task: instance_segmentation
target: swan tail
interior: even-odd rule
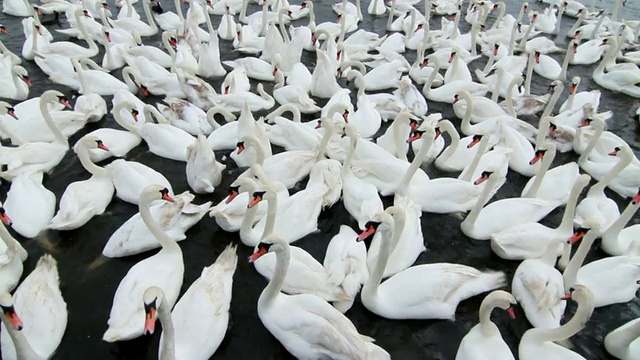
[[[36,266],[36,270],[46,272],[47,276],[51,277],[54,282],[59,285],[59,276],[57,266],[57,262],[54,257],[49,254],[45,254],[39,259]]]
[[[331,304],[340,312],[344,314],[347,311],[351,308],[353,304],[355,299],[349,299],[351,300],[337,301],[336,301]]]
[[[389,353],[385,350],[379,346],[373,343],[374,339],[371,339],[371,341],[367,343],[367,358],[369,359],[384,360],[391,359],[391,357]]]
[[[310,171],[310,178],[307,187],[314,186],[321,186],[325,187],[322,203],[323,208],[327,208],[333,206],[340,199],[342,186],[341,164],[335,160],[326,159],[317,163]]]
[[[238,257],[236,252],[237,250],[237,244],[229,244],[218,257],[215,262],[213,267],[209,267],[219,269],[223,272],[232,274],[236,271]],[[208,268],[204,269],[202,274],[204,277]]]

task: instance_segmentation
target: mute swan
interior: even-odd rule
[[[227,167],[216,160],[215,155],[208,144],[207,139],[204,135],[200,134],[195,142],[187,148],[187,161],[186,170],[188,185],[197,193],[212,193],[215,187],[219,185],[222,179],[222,171]]]
[[[640,226],[634,225],[622,229],[635,213],[640,205],[640,195],[636,194],[618,218],[603,232],[602,237],[601,247],[603,251],[613,256],[624,255],[640,255],[640,242],[638,242],[638,230],[640,230]]]
[[[269,252],[276,252],[276,268],[274,276],[262,293],[258,301],[258,315],[264,325],[283,345],[291,354],[298,358],[364,359],[372,358],[379,359],[390,359],[389,354],[381,348],[373,344],[373,339],[359,334],[354,325],[342,314],[323,300],[313,295],[308,294],[286,295],[280,292],[289,266],[290,256],[290,245],[277,235],[270,235],[263,239],[264,248]],[[261,251],[253,254],[249,261],[253,262],[261,257],[266,252]],[[281,312],[285,311],[294,316],[282,317]]]
[[[162,246],[160,252],[137,263],[130,269],[120,283],[115,293],[108,323],[109,327],[103,336],[103,341],[112,342],[133,339],[143,334],[145,315],[141,299],[145,290],[151,286],[158,286],[164,290],[166,303],[169,309],[176,303],[183,280],[184,264],[181,249],[174,240],[167,235],[153,218],[150,209],[150,204],[155,200],[162,200],[173,202],[173,198],[169,194],[169,190],[159,185],[152,185],[145,188],[140,196],[139,210],[144,222],[154,236]]]
[[[122,200],[137,205],[141,194],[144,188],[152,184],[160,184],[172,191],[171,185],[167,179],[162,174],[147,166],[141,163],[133,161],[127,161],[122,159],[118,159],[105,166],[116,190],[116,196]]]
[[[0,335],[0,344],[2,358],[7,360],[22,359],[45,359],[50,358],[58,347],[66,330],[68,313],[66,304],[60,292],[60,283],[56,260],[52,256],[47,254],[39,259],[35,268],[26,278],[14,293],[13,298],[6,292],[0,293],[0,305],[3,309],[2,324]]]
[[[344,313],[350,309],[361,287],[369,276],[369,272],[366,261],[367,259],[367,251],[364,243],[360,242],[354,242],[353,238],[359,235],[351,228],[345,225],[341,225],[338,234],[334,235],[328,244],[325,255],[323,265],[327,272],[329,282],[339,286],[344,289],[350,300],[333,302],[333,306],[341,312]]]
[[[155,321],[158,317],[163,325],[163,330],[160,341],[159,357],[164,357],[184,359],[209,359],[215,352],[224,338],[228,326],[233,277],[237,264],[236,245],[228,245],[213,264],[204,268],[200,277],[194,281],[174,307],[172,311],[166,302],[163,290],[156,286],[149,287],[143,294],[145,313],[145,334],[152,334],[155,330]]]
[[[620,214],[617,204],[605,195],[604,190],[619,173],[631,163],[632,151],[629,147],[625,147],[620,151],[615,152],[611,155],[619,154],[620,159],[614,166],[607,166],[608,171],[604,177],[588,190],[587,197],[582,200],[576,209],[576,215],[574,221],[576,225],[583,226],[585,222],[589,221],[598,223],[601,229],[606,229],[611,225]],[[604,163],[594,163],[595,166],[602,166]],[[579,159],[579,163],[582,163]]]
[[[126,84],[104,70],[87,70],[83,69],[80,63],[80,58],[72,56],[71,61],[77,73],[81,86],[80,93],[84,94],[95,93],[99,95],[112,95],[116,92],[122,90],[128,90],[136,93],[137,87],[130,81]],[[125,80],[129,79],[125,76]]]
[[[2,12],[8,15],[12,16],[23,17],[32,16],[34,11],[29,1],[25,0],[8,0],[3,2],[3,8]]]
[[[573,219],[578,198],[584,188],[590,180],[590,175],[583,174],[576,179],[570,193],[562,218],[561,223],[555,228],[550,228],[537,222],[525,223],[517,225],[491,235],[491,247],[493,252],[503,259],[516,260],[537,258],[543,256],[546,244],[554,242],[558,239],[565,239],[570,237],[573,233]],[[557,246],[556,255],[560,253],[562,246]]]
[[[10,85],[7,80],[7,86],[2,87],[0,90],[0,97],[7,98],[14,100],[26,100],[29,94],[29,88],[32,84],[24,67],[16,65],[6,68],[7,74],[1,74],[2,69],[0,64],[0,78],[11,78]]]
[[[174,196],[174,202],[161,202],[150,207],[152,217],[157,220],[161,227],[171,239],[177,242],[186,239],[185,232],[201,220],[211,205],[211,201],[198,205],[192,203],[195,197],[191,192],[186,191]],[[139,212],[131,217],[124,223],[111,235],[102,252],[103,255],[112,258],[129,256],[155,249],[161,246],[146,225]]]
[[[28,253],[22,246],[8,231],[5,227],[11,225],[12,221],[0,202],[0,221],[2,221],[2,225],[0,225],[0,238],[2,242],[0,245],[0,292],[12,292],[17,285],[23,272],[23,262],[28,258]],[[352,238],[349,238],[351,243]],[[354,233],[356,237],[358,235]]]
[[[222,127],[214,121],[210,123],[207,119],[207,113],[189,102],[185,100],[176,98],[165,98],[164,101],[168,106],[158,103],[156,105],[161,114],[167,118],[172,125],[183,130],[192,135],[197,136],[200,134],[208,135],[212,132],[214,128]]]
[[[569,97],[561,106],[559,110],[560,114],[565,111],[583,107],[586,104],[592,104],[595,110],[599,108],[601,93],[599,90],[584,91],[580,92],[576,92],[579,85],[581,81],[581,77],[576,76],[572,78],[571,85],[569,89]]]
[[[593,292],[595,308],[618,303],[625,303],[633,299],[640,286],[637,280],[640,275],[640,256],[611,256],[583,265],[585,259],[596,238],[602,234],[597,223],[588,222],[568,240],[573,243],[582,239],[578,249],[571,258],[563,274],[565,290],[577,284],[585,285]]]
[[[58,230],[71,230],[79,228],[85,224],[96,215],[100,215],[104,213],[114,194],[115,190],[112,182],[104,168],[95,165],[89,157],[89,150],[98,148],[104,151],[110,151],[98,138],[85,136],[78,144],[76,151],[84,168],[93,175],[90,179],[74,182],[68,185],[60,200],[59,210],[49,223],[48,228]]]
[[[484,206],[487,202],[494,186],[500,180],[500,174],[496,173],[491,173],[488,178],[489,183],[484,188],[475,205],[460,226],[461,229],[464,234],[476,240],[488,240],[494,234],[520,224],[539,221],[561,204],[559,201],[548,201],[539,199],[523,198],[513,198],[503,199],[496,201]],[[496,222],[496,214],[500,214],[500,218],[504,221]],[[476,185],[480,182],[476,180]]]
[[[22,174],[13,179],[4,204],[5,209],[12,214],[13,228],[16,232],[25,237],[30,238],[36,237],[41,231],[45,229],[53,217],[55,212],[56,196],[50,191],[42,185],[43,175],[41,171]]]
[[[487,85],[473,82],[461,81],[456,81],[445,84],[437,88],[431,88],[432,85],[440,68],[438,58],[434,58],[430,61],[434,62],[434,69],[425,83],[422,91],[425,97],[429,100],[438,102],[453,103],[454,101],[454,95],[458,94],[463,89],[474,95],[483,96],[488,90]]]
[[[559,327],[566,305],[561,299],[564,294],[563,278],[561,273],[554,268],[557,258],[557,252],[560,241],[556,238],[549,241],[546,246],[546,250],[541,258],[533,258],[522,261],[514,273],[512,285],[512,293],[522,307],[529,321],[534,327],[550,329]]]
[[[225,106],[228,111],[235,112],[240,112],[245,104],[248,104],[251,111],[256,112],[262,110],[270,110],[275,104],[274,98],[265,91],[262,83],[259,83],[257,87],[258,95],[248,91],[228,94],[218,95],[214,98],[215,102],[219,103]]]
[[[187,161],[187,148],[193,144],[196,140],[194,137],[182,129],[175,127],[152,105],[147,104],[144,108],[145,118],[148,120],[138,128],[138,135],[146,142],[149,147],[149,151],[158,156],[178,161]],[[158,124],[151,122],[152,116],[158,121]]]
[[[81,20],[80,16],[89,17],[88,12],[79,7],[73,11],[73,17],[75,20],[80,31],[88,45],[88,49],[77,44],[67,41],[51,42],[43,48],[38,50],[38,53],[43,55],[54,54],[70,57],[79,56],[77,57],[90,58],[96,56],[99,51],[98,47],[92,37],[88,34],[84,24]]]
[[[457,306],[460,301],[483,292],[495,289],[505,285],[505,275],[501,272],[483,272],[471,267],[458,264],[440,263],[417,265],[400,272],[380,284],[390,252],[392,243],[396,243],[400,235],[400,229],[394,229],[392,241],[383,241],[377,263],[370,276],[363,286],[361,296],[362,302],[367,309],[380,316],[390,319],[449,319],[454,317]],[[385,224],[390,224],[394,222],[393,218],[400,210],[392,206],[384,212],[377,215],[385,219]],[[361,233],[357,240],[365,240],[380,223],[372,223],[368,229]],[[379,230],[386,232],[386,238],[391,230],[390,226],[386,225]]]
[[[604,69],[607,64],[617,56],[618,48],[618,43],[616,38],[612,36],[606,38],[609,47],[606,52],[604,57],[593,73],[593,80],[599,85],[614,92],[620,92],[633,97],[640,98],[640,87],[636,86],[640,79],[638,72],[625,69],[610,71],[605,73]]]
[[[360,229],[364,230],[365,223],[378,211],[383,211],[383,205],[375,186],[364,181],[354,175],[351,170],[351,163],[356,149],[360,140],[357,131],[354,126],[350,124],[346,124],[345,133],[350,138],[350,148],[342,167],[343,194],[342,195],[343,203],[346,209],[357,222]]]
[[[495,290],[486,296],[481,303],[479,311],[479,323],[469,330],[462,340],[458,348],[456,355],[455,360],[465,360],[478,359],[485,356],[498,360],[508,360],[515,359],[509,348],[502,337],[499,329],[490,319],[492,311],[497,307],[507,311],[510,317],[514,320],[515,316],[513,307],[516,303],[514,296],[505,291],[499,290]]]
[[[365,94],[364,78],[360,72],[356,71],[351,71],[346,78],[350,80],[355,78],[355,83],[358,88],[357,99],[357,109],[354,113],[349,115],[348,121],[356,127],[361,137],[367,139],[372,137],[379,131],[381,124],[381,115],[376,109],[374,105],[370,100],[368,95]]]
[[[116,20],[110,20],[109,22],[112,27],[116,28],[120,28],[125,30],[132,31],[136,30],[142,36],[152,36],[158,34],[158,27],[151,12],[150,5],[151,0],[142,0],[143,7],[146,17],[148,24],[138,19],[126,17],[127,18],[120,18]]]
[[[285,85],[284,75],[281,69],[276,68],[274,71],[276,84],[273,91],[273,96],[276,101],[282,105],[289,104],[296,106],[300,111],[301,113],[310,114],[320,112],[321,108],[316,105],[315,101],[309,97],[305,90],[296,85]]]
[[[632,320],[617,328],[606,335],[604,339],[604,346],[608,353],[620,359],[627,360],[631,360],[640,355],[638,336],[640,335],[640,319],[637,318]]]
[[[569,294],[562,298],[564,300],[574,299],[578,304],[578,308],[571,320],[560,327],[552,329],[534,328],[525,332],[520,342],[518,350],[520,359],[525,360],[543,359],[554,360],[576,360],[580,359],[585,360],[582,356],[553,342],[564,340],[574,335],[584,328],[592,313],[594,308],[594,296],[587,286],[578,285],[569,289]]]
[[[307,252],[300,247],[290,246],[291,260],[282,287],[282,291],[290,295],[301,294],[309,294],[317,296],[326,301],[348,301],[349,297],[339,285],[329,281],[329,275],[323,266]],[[257,260],[253,261],[256,270],[264,277],[268,280],[273,279],[277,260],[275,254],[268,252],[268,249],[263,242],[256,246],[255,253],[262,254]]]

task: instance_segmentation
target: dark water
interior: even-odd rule
[[[101,251],[108,238],[124,221],[137,212],[137,207],[114,198],[104,215],[96,217],[80,229],[67,232],[46,231],[35,239],[21,239],[30,256],[25,265],[24,277],[29,274],[41,254],[50,253],[58,260],[62,292],[69,309],[68,327],[54,359],[157,359],[159,335],[113,344],[101,341],[114,293],[121,279],[135,263],[153,254],[153,252],[121,259],[107,259],[101,256]],[[396,359],[454,359],[460,340],[476,322],[482,295],[460,303],[454,321],[394,321],[381,318],[367,311],[358,299],[347,315],[362,333],[371,336]],[[239,261],[234,281],[230,323],[226,336],[213,358],[244,359],[287,359],[292,358],[261,324],[256,311],[257,298],[267,282],[245,260],[252,250],[242,245],[238,249]],[[460,219],[455,216],[424,214],[422,218],[423,231],[428,250],[419,257],[417,264],[440,262],[457,262],[476,267],[503,270],[511,277],[519,263],[502,260],[490,251],[489,242],[470,240],[459,229]],[[206,217],[187,233],[187,240],[180,243],[185,258],[185,273],[183,291],[199,276],[203,267],[211,264],[229,242],[240,242],[237,234],[230,234],[219,229],[214,220]],[[611,359],[604,349],[602,339],[611,330],[640,315],[640,301],[636,298],[633,302],[597,309],[584,330],[572,338],[574,350],[589,359]],[[640,100],[602,90],[600,111],[612,110],[615,116],[609,122],[611,130],[623,138],[638,152],[638,123],[633,117]],[[296,243],[321,261],[328,243],[349,216],[340,203],[321,214],[319,222],[320,233],[310,235]],[[150,153],[144,144],[128,153],[127,159],[139,161],[160,171],[170,180],[176,193],[189,189],[185,177],[185,164],[160,158]],[[43,183],[59,198],[69,183],[89,177],[72,151]],[[515,355],[520,336],[530,327],[522,311],[518,309],[516,320],[510,320],[503,312],[496,312],[493,318]],[[0,23],[4,24],[11,35],[2,35],[1,40],[18,55],[24,40],[20,20],[0,13]],[[22,64],[28,71],[34,84],[29,97],[39,96],[45,89],[56,88],[71,96],[77,95],[65,88],[51,83],[34,63],[26,61]],[[229,170],[213,195],[197,196],[196,203],[212,200],[215,204],[226,196],[226,188],[240,171],[229,158],[226,162]],[[528,179],[511,171],[507,182],[496,195],[497,199],[517,196]],[[589,79],[593,66],[570,66],[567,78],[577,75],[582,77],[581,90],[600,88]],[[367,1],[363,1],[364,20],[359,27],[383,34],[387,17],[373,18],[366,13]],[[336,16],[329,7],[334,1],[316,1],[317,22],[333,20]],[[72,144],[84,134],[99,127],[118,127],[108,114],[100,123],[91,124],[70,139]],[[621,12],[623,18],[636,19],[640,13],[640,3],[629,0]],[[430,103],[430,112],[442,112],[445,118],[455,119],[450,105]],[[222,60],[238,57],[228,42],[220,41]],[[575,19],[565,18],[557,44],[566,47],[567,41],[564,35]],[[549,82],[537,76],[533,78],[532,93],[542,93]],[[560,208],[543,221],[546,225],[558,225],[562,212]],[[572,153],[557,156],[553,166],[576,160],[577,156]],[[605,257],[597,242],[590,254],[588,261]],[[520,1],[508,1],[507,12],[516,15],[520,7]],[[305,53],[302,60],[311,68],[315,65],[315,55]],[[607,190],[607,195],[624,207],[628,201]],[[145,39],[145,44],[160,45],[160,35]],[[429,167],[427,172],[433,177],[458,175],[440,173]],[[486,57],[471,63],[471,68],[483,68]],[[598,1],[598,6],[612,9],[613,1]],[[433,17],[430,28],[439,29],[440,17]],[[2,183],[0,199],[5,197],[10,184]],[[532,1],[531,9],[543,9],[543,4]],[[174,11],[172,1],[164,1],[164,8]],[[248,12],[259,11],[258,6],[252,3]],[[154,103],[160,98],[146,98],[145,102]],[[213,16],[213,23],[216,27],[221,17]],[[570,304],[567,314],[572,314],[576,307]],[[295,25],[306,24],[309,19],[301,19]],[[462,32],[470,28],[461,20]],[[411,62],[415,56],[412,51],[407,56]],[[140,3],[135,6],[144,18]],[[215,88],[219,88],[219,81],[211,81]],[[57,29],[57,25],[48,25],[49,30]],[[65,39],[52,31],[57,40]],[[226,154],[217,153],[219,161]],[[631,223],[640,221],[637,215]],[[567,98],[565,93],[558,104]],[[110,108],[111,97],[106,98]]]

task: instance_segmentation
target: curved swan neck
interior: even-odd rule
[[[267,203],[268,207],[265,226],[262,234],[261,239],[273,233],[278,210],[278,204],[277,195],[274,190],[271,195],[267,195]],[[268,191],[271,192],[271,190]]]
[[[506,102],[507,109],[507,113],[511,116],[515,118],[517,117],[517,114],[513,105],[513,95],[514,87],[521,84],[522,82],[522,76],[518,76],[513,78],[509,85],[505,100]]]
[[[408,188],[411,180],[420,166],[422,164],[434,142],[435,133],[432,131],[425,131],[423,138],[424,140],[418,152],[415,156],[409,167],[405,172],[397,187],[396,192],[403,194],[409,193]]]
[[[604,129],[604,122],[595,120],[593,125],[595,129],[594,133],[591,139],[582,153],[578,160],[578,164],[582,164],[587,161],[591,151],[594,149]],[[582,131],[582,127],[578,127],[578,130],[576,131],[576,135],[579,141]],[[580,132],[580,134],[577,133]]]
[[[489,336],[495,334],[498,330],[496,325],[492,322],[490,318],[492,313],[495,308],[500,306],[500,304],[503,300],[497,297],[489,297],[495,293],[491,293],[483,300],[480,306],[479,313],[479,322],[481,330],[485,335]]]
[[[550,329],[535,328],[530,330],[533,336],[543,341],[557,341],[566,339],[574,335],[584,328],[585,324],[591,316],[594,308],[594,304],[592,298],[590,299],[585,299],[578,303],[578,307],[574,315],[570,321],[559,327]]]
[[[259,299],[259,302],[269,302],[276,298],[280,293],[289,267],[290,259],[290,244],[283,242],[279,242],[274,250],[276,257],[276,263],[272,279],[264,289]]]
[[[606,65],[613,61],[617,54],[617,40],[613,37],[608,37],[607,39],[609,46],[604,57],[600,62],[596,69],[594,71],[594,76],[604,74],[604,70]]]
[[[122,76],[124,81],[128,87],[131,92],[134,93],[138,91],[138,86],[136,83],[138,79],[138,78],[142,78],[141,74],[136,70],[129,66],[127,66],[123,68],[122,72]]]
[[[492,190],[495,186],[498,180],[498,176],[494,172],[489,178],[486,185],[473,208],[472,209],[462,223],[475,223],[476,220],[485,204],[488,202],[491,195]]]
[[[434,81],[439,72],[440,68],[440,66],[439,62],[436,57],[433,57],[431,61],[435,64],[433,64],[433,69],[426,81],[423,87],[423,94],[425,94],[429,92]]]
[[[276,117],[277,116],[282,116],[284,113],[289,112],[291,113],[293,118],[292,121],[298,123],[302,122],[301,121],[301,114],[299,109],[295,106],[291,104],[284,104],[286,105],[282,105],[272,112],[266,116],[266,118],[271,119]]]
[[[566,268],[563,273],[565,291],[568,291],[570,287],[576,284],[577,280],[577,274],[585,259],[592,245],[598,236],[598,231],[595,229],[590,229],[582,239],[575,253],[568,263]]]
[[[174,240],[169,237],[152,216],[150,209],[150,201],[144,198],[139,201],[139,212],[143,221],[150,231],[162,246],[162,251],[173,252],[180,252],[180,248]]]
[[[325,132],[318,147],[316,155],[316,161],[320,161],[320,160],[324,159],[324,154],[331,138],[333,134],[334,130],[333,120],[329,118],[325,119],[327,125],[325,128]]]
[[[359,141],[359,136],[356,134],[351,134],[350,139],[350,147],[349,152],[348,152],[344,161],[342,170],[344,174],[345,173],[350,172],[350,168],[357,145]]]
[[[88,45],[88,48],[97,52],[99,50],[97,45],[93,39],[88,33],[84,25],[80,16],[81,11],[76,10],[74,13],[74,17],[76,21],[79,30],[83,36]]]
[[[603,178],[590,189],[589,192],[604,191],[604,188],[608,186],[615,177],[625,168],[632,162],[633,155],[628,153],[627,154],[627,150],[622,150],[622,152],[619,160],[607,174],[604,178]]]
[[[553,93],[546,106],[540,118],[541,119],[551,114],[560,96],[563,89],[564,89],[564,85],[561,84],[563,83],[558,83],[555,88],[554,87]],[[547,128],[543,130],[547,131]]]
[[[508,46],[508,56],[512,56],[515,48],[515,42],[517,29],[518,21],[515,21],[513,25],[511,31],[512,31],[511,34]]]
[[[466,110],[462,120],[461,121],[461,125],[462,129],[471,127],[471,122],[470,124],[471,117],[473,110],[473,105],[474,107],[472,96],[467,92],[465,91],[458,94],[459,98],[465,100],[466,106]]]
[[[125,109],[125,104],[124,102],[120,102],[115,106],[114,107],[112,112],[116,123],[126,130],[134,134],[138,134],[138,128],[128,121],[123,118],[121,112],[122,109]]]
[[[142,3],[145,14],[148,24],[150,27],[153,33],[157,33],[158,29],[157,25],[156,24],[150,8],[149,1],[143,0],[142,1]]]
[[[153,105],[148,104],[144,106],[143,111],[146,121],[151,121],[149,120],[155,119],[158,123],[159,124],[170,124],[170,121],[163,116]]]
[[[630,202],[624,210],[616,220],[605,231],[602,236],[602,241],[603,243],[607,242],[610,248],[616,244],[622,245],[618,239],[619,234],[631,218],[637,211],[640,206],[640,202],[636,203]],[[624,252],[627,249],[620,249],[620,253]]]
[[[565,10],[564,6],[562,6],[558,5],[558,9],[557,20],[553,32],[552,30],[552,35],[557,35],[559,32],[563,16]]]
[[[362,291],[362,297],[367,297],[371,298],[374,297],[384,274],[384,271],[387,265],[389,256],[392,250],[391,247],[399,241],[402,229],[399,229],[395,226],[393,218],[389,214],[385,213],[382,220],[380,227],[385,226],[385,229],[379,229],[384,233],[380,234],[385,238],[391,235],[393,240],[389,241],[385,239],[381,241],[380,249],[375,266],[368,279],[363,286]]]
[[[530,95],[530,91],[532,78],[533,74],[534,60],[535,55],[534,52],[530,52],[529,55],[527,63],[527,70],[525,82],[525,95]]]
[[[256,153],[256,163],[261,165],[263,164],[265,159],[265,155],[260,142],[256,136],[251,135],[247,135],[243,137],[243,141],[245,142],[245,146],[249,146],[253,147]]]
[[[587,13],[583,11],[578,18],[574,24],[568,31],[567,33],[570,35],[573,35],[577,29],[581,26],[583,21],[586,14]]]
[[[495,86],[492,92],[491,100],[497,103],[499,97],[502,84],[504,78],[505,72],[503,68],[499,68],[497,71],[496,80]]]
[[[78,156],[82,165],[87,171],[93,175],[103,177],[107,177],[107,171],[103,168],[95,164],[91,159],[89,155],[89,150],[87,146],[84,141],[81,141],[78,147]]]
[[[53,134],[55,138],[55,142],[65,146],[67,149],[69,146],[68,139],[58,128],[56,124],[51,115],[47,105],[47,101],[45,96],[41,96],[39,103],[40,111],[47,125]]]

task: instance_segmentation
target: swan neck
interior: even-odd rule
[[[58,128],[49,111],[45,97],[41,97],[39,103],[40,110],[45,121],[47,125],[53,134],[55,138],[55,142],[65,146],[67,149],[69,146],[68,139],[64,135]]]
[[[143,3],[143,7],[148,24],[154,34],[158,31],[158,29],[152,14],[151,11],[150,6],[148,1],[143,0],[142,3]]]
[[[459,134],[451,122],[447,120],[442,120],[439,124],[442,133],[446,132],[450,135],[451,142],[448,147],[444,150],[440,156],[441,160],[440,161],[446,162],[454,153],[458,147],[460,142],[460,136]]]
[[[617,219],[609,226],[602,236],[603,247],[607,247],[609,248],[616,247],[615,245],[619,245],[617,247],[622,247],[623,244],[621,242],[618,237],[620,233],[624,227],[635,213],[640,205],[640,203],[636,204],[630,202],[625,209]],[[627,249],[625,248],[621,248],[619,252],[621,254]],[[606,242],[609,246],[605,246]]]
[[[324,155],[329,142],[332,136],[334,131],[333,126],[333,124],[330,125],[325,128],[325,132],[318,147],[316,157],[316,161],[321,161],[319,160],[324,159]],[[328,120],[331,121],[333,120]]]
[[[265,226],[262,234],[261,239],[273,233],[275,226],[276,216],[277,218],[278,204],[277,195],[274,191],[272,198],[271,196],[267,201],[268,208],[267,213]]]
[[[263,291],[259,299],[259,302],[264,302],[268,303],[272,301],[280,294],[290,263],[290,246],[286,243],[280,243],[278,247],[275,249],[276,261],[273,277]]]
[[[387,265],[389,256],[392,250],[391,248],[392,244],[394,247],[401,234],[401,229],[397,229],[391,216],[387,214],[384,219],[380,227],[385,226],[385,229],[380,229],[382,232],[382,237],[387,238],[391,235],[393,237],[391,241],[385,239],[381,239],[380,251],[374,268],[369,277],[362,288],[362,298],[374,298],[383,277],[385,269]]]
[[[585,259],[589,251],[597,236],[596,230],[590,230],[586,234],[581,241],[579,246],[575,253],[571,258],[566,268],[563,273],[565,291],[568,291],[570,287],[571,287],[577,283],[577,274]]]
[[[33,349],[24,335],[24,332],[15,330],[9,322],[4,315],[0,315],[1,320],[8,332],[14,344],[17,357],[17,359],[37,359],[42,358]]]
[[[158,124],[162,124],[169,125],[170,121],[163,116],[153,105],[148,104],[144,106],[143,111],[146,121],[150,121],[150,120],[154,119],[156,120]]]
[[[488,148],[489,138],[489,134],[483,136],[479,145],[478,144],[478,149],[473,158],[471,163],[465,168],[460,176],[460,180],[468,182],[472,181],[472,177],[480,163],[482,156],[487,152]]]
[[[169,305],[164,299],[162,304],[158,307],[158,315],[160,319],[162,326],[162,343],[159,345],[161,346],[162,360],[176,360],[175,351],[175,330],[171,314],[169,309]]]
[[[107,171],[103,168],[95,164],[91,159],[89,155],[89,150],[85,144],[81,142],[78,148],[78,156],[82,165],[87,171],[93,175],[103,177],[107,177]]]
[[[424,140],[420,149],[414,158],[409,167],[405,172],[400,182],[399,183],[396,191],[400,193],[405,194],[409,193],[408,189],[411,180],[420,166],[422,164],[434,142],[434,137],[430,133]]]
[[[491,100],[496,103],[498,102],[498,98],[500,94],[500,91],[504,77],[504,75],[505,71],[501,68],[497,70],[497,80],[495,84],[495,86],[492,92]]]
[[[88,33],[81,19],[79,14],[75,11],[74,15],[78,28],[83,36],[88,45],[88,49],[94,50],[97,53],[99,49],[97,45],[93,39]]]
[[[497,179],[496,175],[492,175],[489,179],[483,190],[476,203],[472,209],[462,223],[469,223],[474,224],[481,211],[484,206],[489,200],[492,190],[495,186]]]
[[[575,184],[571,190],[567,204],[564,210],[563,216],[560,224],[557,228],[565,233],[570,233],[573,228],[573,220],[575,216],[575,211],[580,193],[581,193],[585,185],[579,184]]]
[[[543,112],[543,113],[540,118],[541,119],[551,114],[561,94],[561,89],[554,89],[554,91]],[[548,129],[544,129],[545,132]],[[560,86],[562,85],[558,85],[556,86]]]
[[[493,299],[493,301],[482,301],[479,311],[479,322],[481,331],[486,335],[489,336],[495,333],[496,329],[496,325],[491,321],[490,317],[492,313],[493,309],[497,308],[497,299]]]
[[[128,66],[123,69],[122,74],[123,79],[129,89],[132,93],[136,93],[138,90],[138,84],[137,86],[135,79],[136,81],[138,77],[136,74],[136,70],[129,66]]]
[[[150,209],[150,203],[148,200],[142,199],[139,204],[139,212],[143,221],[150,231],[162,246],[162,251],[174,253],[179,253],[180,249],[176,242],[167,235],[166,233],[152,216]]]
[[[536,173],[534,181],[527,194],[523,197],[531,198],[535,198],[537,195],[542,182],[556,155],[555,148],[552,152],[549,148],[543,157],[542,162],[537,174]]]
[[[359,139],[357,135],[353,135],[350,139],[350,147],[343,164],[343,169],[342,167],[343,173],[345,173],[350,172],[350,168],[353,158]]]
[[[607,174],[604,178],[603,178],[590,189],[590,191],[604,191],[604,188],[608,186],[615,177],[625,168],[630,164],[632,160],[632,156],[630,156],[623,152],[623,155],[613,167]]]
[[[537,328],[530,330],[535,337],[543,341],[558,341],[566,339],[574,335],[584,328],[585,324],[591,316],[594,308],[594,304],[592,298],[590,299],[585,299],[578,302],[578,307],[574,315],[571,320],[558,328],[548,329]]]
[[[591,139],[582,153],[578,160],[578,164],[582,165],[586,161],[588,160],[588,157],[593,149],[594,149],[603,131],[604,124],[600,122],[596,122],[594,125],[595,129],[594,133]],[[576,132],[576,137],[578,137],[578,141],[580,141],[580,136],[582,136],[583,127],[578,127],[578,129]]]
[[[531,84],[533,73],[533,69],[534,65],[533,65],[535,53],[531,52],[528,59],[527,66],[527,70],[525,84],[525,95],[530,95]]]
[[[138,130],[137,127],[122,117],[121,110],[125,108],[125,106],[124,102],[120,102],[114,107],[112,112],[116,123],[126,130],[134,134],[138,134]]]

